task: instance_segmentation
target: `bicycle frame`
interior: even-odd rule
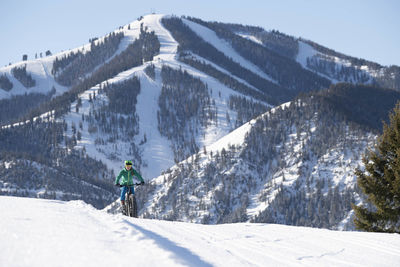
[[[131,190],[131,186],[137,185],[135,186],[142,185],[140,184],[133,184],[131,185],[125,185],[120,187],[128,187],[126,193],[125,216],[126,215],[130,217],[134,217],[136,218],[138,217],[137,210],[137,206],[136,199],[133,192]]]

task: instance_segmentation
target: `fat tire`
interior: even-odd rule
[[[134,216],[131,216],[136,218],[138,217],[137,204],[136,199],[134,195],[132,195],[132,215]]]
[[[128,204],[126,201],[125,204],[121,204],[121,209],[122,215],[125,215],[126,217],[127,213],[128,207],[127,209]]]
[[[133,194],[129,194],[128,197],[128,206],[127,215],[130,217],[135,217],[135,208],[136,210],[135,205],[136,207],[135,202],[136,202],[134,197]]]

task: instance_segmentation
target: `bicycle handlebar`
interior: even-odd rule
[[[134,186],[139,186],[143,184],[140,183],[133,183],[135,184],[123,185],[118,185],[121,187],[133,186],[136,185]]]

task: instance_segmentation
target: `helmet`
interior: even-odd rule
[[[125,160],[125,165],[132,165],[132,161],[130,160]]]

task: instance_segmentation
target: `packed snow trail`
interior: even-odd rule
[[[204,225],[176,222],[129,218],[121,215],[110,215],[103,211],[97,210],[81,201],[66,202],[50,200],[9,197],[1,196],[0,201],[0,266],[124,266],[128,264],[138,266],[302,266],[397,266],[400,261],[400,235],[356,232],[341,232],[319,229],[268,224],[244,224]]]

